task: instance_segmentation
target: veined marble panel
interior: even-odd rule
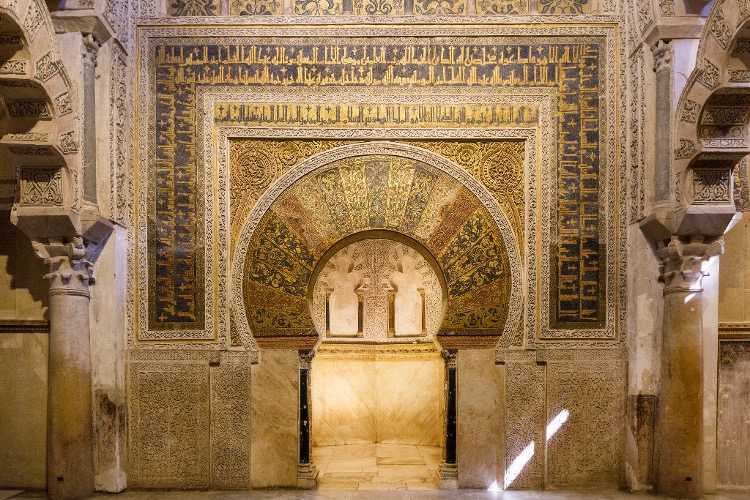
[[[251,446],[250,450],[251,484],[252,488],[297,487],[297,468],[299,456],[299,360],[297,351],[285,350],[263,350],[260,363],[252,366],[251,373]]]
[[[748,418],[750,407],[748,396],[750,389],[750,340],[743,341],[725,341],[720,343],[719,366],[717,448],[717,484],[722,486],[747,488],[750,484],[750,457],[747,452],[750,445],[750,425]]]
[[[505,390],[504,369],[495,365],[495,350],[465,350],[458,353],[457,362],[457,441],[458,483],[460,488],[473,488],[486,490],[496,481],[502,484],[505,460],[505,440],[504,431],[505,417],[502,411]]]
[[[397,356],[385,355],[378,359],[376,355],[358,359],[341,359],[336,355],[329,356],[320,352],[313,361],[312,376],[313,446],[367,443],[392,443],[437,446],[442,445],[443,385],[443,361],[436,352],[421,355],[419,360],[412,354],[405,360],[399,360]]]

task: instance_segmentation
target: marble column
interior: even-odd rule
[[[53,500],[81,498],[93,494],[94,484],[90,341],[89,336],[89,284],[92,279],[92,264],[86,258],[87,253],[82,238],[76,237],[69,243],[44,244],[34,243],[35,250],[51,271],[45,276],[50,282],[50,325],[49,348],[47,460],[47,486],[49,498]]]
[[[445,360],[445,406],[446,410],[445,415],[445,445],[443,451],[443,458],[439,466],[438,474],[440,487],[442,489],[457,489],[457,442],[456,438],[457,424],[457,350],[447,350],[442,353]]]
[[[84,69],[83,96],[83,104],[85,120],[83,122],[83,197],[86,202],[96,205],[97,201],[96,145],[96,80],[96,63],[97,55],[100,45],[92,35],[84,35],[83,65]]]
[[[315,351],[299,351],[299,453],[298,476],[298,488],[311,489],[315,488],[317,484],[318,470],[313,463],[311,453],[312,440],[311,429],[311,389],[310,385],[311,379],[311,361],[315,354]]]
[[[664,304],[660,396],[658,405],[657,450],[657,492],[664,495],[688,498],[698,498],[703,494],[704,450],[703,405],[703,331],[701,278],[705,275],[704,264],[710,257],[717,256],[722,252],[723,244],[720,239],[707,243],[702,236],[693,236],[688,240],[673,235],[668,244],[661,244],[657,254],[661,260],[660,278],[664,283]]]
[[[672,107],[671,91],[672,85],[672,45],[670,41],[659,40],[652,49],[654,60],[654,70],[656,74],[656,121],[655,128],[657,136],[655,143],[654,203],[664,202],[668,200],[670,193],[670,181],[671,177],[670,162],[672,152],[670,148],[671,142],[670,138]]]

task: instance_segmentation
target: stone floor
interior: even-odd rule
[[[313,460],[319,471],[318,490],[360,491],[373,490],[437,490],[437,471],[442,452],[440,447],[419,446],[396,444],[379,443],[377,444],[364,444],[314,447],[313,452]]]
[[[117,495],[107,494],[98,494],[91,500],[316,500],[499,500],[660,500],[664,498],[646,494],[630,494],[625,492],[610,490],[582,491],[518,491],[496,492],[461,490],[457,491],[424,490],[354,491],[319,490],[308,491],[294,490],[258,490],[254,491],[127,491]],[[19,490],[0,490],[0,500],[41,499],[46,498],[42,492],[31,492]],[[724,492],[705,496],[703,500],[750,500],[750,492]]]
[[[441,455],[441,448],[378,443],[374,444],[316,447],[313,451],[313,459],[320,472],[318,490],[194,491],[127,491],[117,495],[97,494],[93,500],[338,500],[428,500],[432,499],[451,500],[615,500],[655,499],[660,498],[647,494],[634,494],[613,490],[559,491],[485,491],[469,490],[449,491],[437,489],[437,470]],[[15,490],[0,490],[0,500],[45,498],[44,492]],[[750,500],[750,492],[725,492],[705,496],[705,500]]]

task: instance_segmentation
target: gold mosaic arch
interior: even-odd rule
[[[489,348],[510,345],[520,333],[518,327],[522,311],[521,292],[521,262],[519,248],[507,217],[491,194],[467,172],[439,155],[414,146],[377,141],[337,147],[312,157],[289,171],[270,187],[251,212],[241,231],[232,266],[232,315],[236,328],[247,345],[252,337],[261,348],[311,349],[318,340],[308,308],[307,293],[313,271],[324,254],[340,240],[363,231],[383,229],[398,232],[420,243],[435,257],[447,284],[447,313],[437,338],[444,348]]]

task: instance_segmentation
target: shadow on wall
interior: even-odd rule
[[[6,276],[0,277],[0,296],[20,290],[24,290],[28,292],[30,300],[40,304],[36,307],[25,307],[17,313],[26,316],[38,307],[43,310],[43,317],[22,317],[14,316],[10,319],[40,319],[49,320],[49,297],[47,281],[42,277],[48,272],[42,260],[34,253],[31,242],[26,235],[10,222],[10,215],[8,211],[1,211],[0,217],[0,260],[7,260],[0,272]],[[0,305],[0,310],[17,302],[9,300],[10,304]],[[9,284],[10,290],[4,289]]]

